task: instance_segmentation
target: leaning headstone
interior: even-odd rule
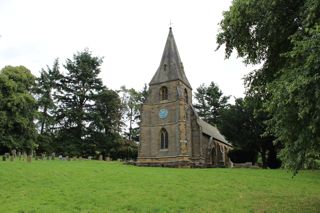
[[[29,155],[27,157],[27,162],[31,162],[32,161],[32,157],[33,156]]]
[[[103,156],[101,155],[99,155],[99,161],[102,161],[103,160]]]

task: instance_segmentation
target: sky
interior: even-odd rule
[[[17,66],[22,65],[28,68],[34,75],[38,76],[40,70],[48,65],[52,66],[54,59],[59,58],[61,64],[64,64],[67,58],[71,59],[74,54],[87,48],[96,56],[104,58],[100,76],[107,87],[113,89],[119,89],[123,84],[128,88],[142,89],[144,85],[149,83],[159,65],[169,30],[170,22],[187,77],[194,91],[203,83],[207,85],[212,81],[218,85],[225,95],[229,95],[233,97],[244,97],[243,76],[255,68],[243,64],[242,59],[233,54],[230,59],[225,59],[223,46],[217,52],[216,35],[219,31],[219,23],[223,18],[223,12],[230,7],[232,0],[151,0],[82,0],[0,0],[0,69],[7,65]]]

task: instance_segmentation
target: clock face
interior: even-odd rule
[[[162,119],[166,118],[168,115],[168,110],[166,109],[160,109],[159,113],[159,117]]]

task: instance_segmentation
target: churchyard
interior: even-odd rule
[[[151,167],[138,167],[124,164],[117,161],[103,161],[74,158],[62,158],[56,157],[54,161],[46,157],[40,159],[16,158],[11,160],[10,156],[6,161],[0,160],[0,212],[320,212],[320,171],[301,171],[293,178],[291,172],[281,169],[276,170],[223,168],[207,169],[169,168]]]

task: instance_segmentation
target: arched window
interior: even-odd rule
[[[159,148],[164,149],[168,149],[168,134],[166,130],[167,129],[162,128],[160,133],[161,135],[161,147]]]
[[[185,102],[188,103],[188,94],[187,89],[184,89],[184,92]]]
[[[161,86],[160,93],[160,100],[167,100],[168,98],[168,91],[167,87],[163,86],[162,88]]]

